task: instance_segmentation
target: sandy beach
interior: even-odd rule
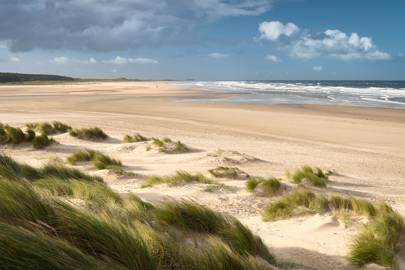
[[[307,216],[272,222],[262,222],[261,214],[269,199],[246,192],[244,180],[221,180],[228,188],[207,192],[201,184],[196,184],[174,187],[160,185],[141,189],[140,184],[146,176],[172,174],[179,170],[204,173],[220,165],[235,166],[252,175],[286,178],[286,172],[306,164],[334,172],[326,192],[336,192],[377,201],[385,201],[405,216],[405,110],[397,109],[311,105],[257,105],[189,102],[187,98],[209,97],[216,94],[192,89],[181,89],[171,82],[118,82],[88,82],[45,85],[0,85],[0,122],[20,126],[28,122],[39,122],[59,120],[76,127],[99,126],[112,138],[105,142],[89,142],[76,139],[64,134],[53,136],[60,143],[40,151],[18,147],[3,147],[1,151],[19,160],[37,166],[56,156],[63,158],[77,149],[88,148],[100,151],[120,160],[136,176],[120,178],[105,171],[91,171],[103,177],[113,189],[121,193],[133,193],[150,202],[157,203],[168,198],[181,199],[191,199],[219,211],[233,215],[261,237],[278,258],[302,265],[302,269],[354,269],[345,259],[350,242],[357,231],[357,226],[344,226],[331,215]],[[147,143],[121,144],[123,135],[137,132],[148,137],[166,137],[181,141],[193,149],[189,154],[167,154],[145,150]]]

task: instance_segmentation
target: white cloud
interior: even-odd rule
[[[343,60],[353,60],[357,59],[376,60],[389,60],[391,57],[389,53],[379,51],[370,37],[360,37],[356,32],[349,35],[339,30],[326,30],[325,32],[317,34],[307,34],[302,36],[297,40],[292,41],[291,49],[290,53],[292,57],[303,59],[311,59],[323,56]]]
[[[129,64],[133,64],[131,63],[138,64],[158,64],[158,61],[150,58],[127,58],[119,56],[117,56],[117,57],[111,60],[103,61],[105,63],[120,65]]]
[[[103,60],[99,61],[92,57],[88,59],[79,59],[71,58],[64,56],[60,56],[52,59],[50,62],[57,64],[65,64],[69,63],[76,64],[95,64],[99,63],[110,64],[118,65],[133,64],[157,64],[158,62],[159,61],[149,58],[126,58],[119,56],[115,57],[114,59],[108,60]]]
[[[278,39],[282,36],[290,37],[294,35],[300,31],[298,27],[293,23],[288,23],[284,25],[284,24],[278,21],[273,21],[269,22],[262,22],[259,26],[259,30],[261,33],[261,39],[267,39],[273,41],[277,40]]]
[[[313,69],[315,71],[322,71],[323,70],[323,66],[314,66]]]
[[[276,63],[280,61],[278,57],[277,56],[268,54],[269,55],[266,55],[265,59],[273,62]]]
[[[210,52],[209,57],[213,58],[218,59],[226,58],[230,56],[231,55],[223,53],[219,53],[215,52],[217,53],[211,53]]]
[[[70,59],[68,57],[60,56],[61,57],[56,57],[51,60],[51,62],[58,64],[64,64],[70,62]]]
[[[10,62],[17,63],[21,62],[21,59],[19,57],[13,56],[14,57],[10,57],[9,60]]]
[[[353,60],[357,59],[376,60],[387,60],[391,59],[391,54],[379,50],[370,37],[363,37],[356,33],[347,34],[337,29],[329,29],[320,33],[312,33],[304,32],[300,35],[295,35],[301,30],[293,23],[284,24],[278,21],[272,21],[270,22],[262,22],[259,26],[259,30],[261,34],[260,39],[266,39],[274,42],[283,37],[283,48],[289,50],[291,58],[311,59],[325,56],[341,60]]]

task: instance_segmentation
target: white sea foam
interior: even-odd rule
[[[278,103],[302,103],[306,104],[311,103],[322,104],[351,103],[356,105],[387,106],[405,107],[405,82],[397,82],[393,88],[392,85],[396,82],[345,82],[341,83],[337,82],[281,82],[259,81],[200,81],[196,82],[183,82],[178,84],[188,87],[196,87],[205,90],[223,92],[231,92],[241,94],[229,101],[243,102]]]

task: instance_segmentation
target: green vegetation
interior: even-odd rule
[[[6,156],[0,156],[0,229],[0,268],[17,270],[28,269],[114,269],[142,269],[149,270],[177,269],[182,270],[197,269],[231,270],[235,269],[248,270],[258,269],[271,270],[275,260],[260,239],[234,218],[226,216],[192,202],[168,202],[156,207],[144,202],[133,195],[122,197],[111,190],[101,181],[88,181],[84,179],[71,179],[72,174],[44,174],[45,170],[37,169],[35,178],[32,173],[26,173],[29,166],[18,163]],[[65,200],[70,197],[75,200]]]
[[[265,221],[269,221],[291,217],[308,213],[322,213],[330,211],[339,212],[339,211],[364,216],[368,218],[368,223],[364,225],[360,232],[354,240],[350,248],[349,257],[350,261],[357,266],[361,266],[372,263],[395,269],[397,268],[397,263],[395,257],[400,248],[400,243],[405,231],[405,225],[403,219],[399,214],[386,204],[377,204],[364,200],[334,195],[330,196],[321,195],[305,190],[291,193],[284,196],[278,200],[269,204],[265,210],[263,217]]]
[[[70,77],[60,76],[54,75],[30,74],[10,73],[0,73],[0,83],[13,83],[18,82],[39,81],[73,81],[74,79]]]
[[[182,185],[195,182],[205,184],[212,184],[213,182],[212,180],[208,178],[201,174],[191,174],[187,172],[183,171],[177,171],[176,174],[167,176],[153,176],[146,179],[143,184],[142,187],[150,187],[157,184],[163,184],[165,183],[169,185],[169,186],[173,186]]]
[[[279,179],[275,178],[269,178],[253,177],[249,177],[249,178],[246,182],[246,188],[249,192],[253,192],[256,188],[260,187],[260,188],[264,194],[269,195],[274,195],[278,193],[280,191],[281,187],[281,183]]]
[[[142,134],[137,133],[137,134],[132,135],[134,136],[129,135],[125,135],[123,139],[123,143],[131,143],[140,142],[144,142],[149,140],[148,138],[141,135]]]
[[[213,176],[219,178],[223,178],[240,179],[244,179],[250,176],[245,172],[236,167],[225,167],[221,166],[214,169],[209,170],[209,173]]]
[[[94,166],[99,170],[104,169],[112,169],[117,170],[117,168],[121,168],[122,164],[120,160],[113,159],[105,155],[100,152],[91,150],[80,150],[71,154],[67,159],[67,160],[70,164],[74,165],[80,162],[93,162]]]
[[[5,155],[0,155],[0,177],[14,178],[25,179],[30,181],[34,181],[38,180],[42,178],[52,178],[52,177],[60,179],[73,179],[87,181],[95,181],[102,182],[101,177],[91,176],[73,168],[66,167],[62,165],[58,164],[48,164],[40,168],[35,168],[26,164],[21,163],[17,162],[13,159]]]
[[[157,139],[159,138],[152,138],[152,142],[150,146],[148,146],[147,150],[149,150],[155,147],[158,151],[170,154],[181,153],[185,153],[190,151],[190,149],[183,143],[179,141],[175,142],[173,141],[169,138]]]
[[[56,142],[55,141],[55,140],[51,138],[44,134],[38,136],[36,136],[32,139],[32,143],[34,148],[37,149],[42,149]]]
[[[70,130],[69,134],[74,137],[76,137],[83,140],[97,141],[104,140],[108,138],[108,135],[101,129],[97,127],[94,127],[90,128],[86,128],[74,129]]]
[[[324,188],[327,186],[328,178],[328,174],[323,172],[321,169],[317,168],[314,169],[308,166],[304,166],[292,173],[288,172],[287,175],[293,182],[297,184],[306,183],[316,187]]]
[[[376,263],[376,264],[391,268],[398,268],[395,256],[399,250],[400,240],[403,239],[405,226],[402,217],[396,212],[386,205],[381,205],[379,211],[375,218],[371,223],[364,226],[359,234],[355,239],[351,247],[351,250],[349,256],[351,262],[359,267],[370,263]]]
[[[376,208],[372,203],[365,200],[358,199],[347,197],[343,197],[335,195],[329,196],[323,196],[307,190],[299,191],[291,193],[285,195],[278,200],[269,204],[265,210],[264,215],[264,220],[269,221],[291,217],[308,213],[323,213],[329,211],[337,211],[342,210],[351,212],[358,215],[363,215],[371,218],[376,215]]]
[[[29,129],[35,130],[37,132],[41,134],[50,135],[60,134],[65,133],[72,129],[69,125],[63,123],[58,121],[55,121],[51,123],[46,122],[40,123],[27,123],[26,126]]]
[[[44,134],[38,136],[32,129],[28,129],[25,133],[19,128],[1,124],[0,127],[0,144],[5,144],[18,145],[27,142],[31,143],[35,149],[42,149],[50,145],[56,141],[49,138]]]

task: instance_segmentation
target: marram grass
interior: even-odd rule
[[[83,162],[93,162],[94,166],[98,169],[108,169],[113,168],[122,167],[122,165],[121,161],[112,158],[98,151],[95,151],[86,149],[84,150],[80,150],[73,153],[67,158],[67,160],[70,164],[75,165],[78,163]]]
[[[249,192],[253,192],[254,191],[259,187],[264,194],[269,195],[273,195],[277,194],[280,190],[282,185],[281,184],[280,180],[276,178],[269,178],[253,177],[249,177],[247,181],[246,182],[246,188]]]
[[[93,127],[89,128],[83,128],[73,129],[69,131],[69,133],[72,137],[76,137],[83,140],[97,141],[106,140],[108,137],[108,135],[101,129],[97,127]]]
[[[201,174],[192,174],[188,172],[184,171],[177,171],[176,174],[167,176],[152,176],[148,178],[143,182],[142,187],[149,187],[160,184],[166,184],[170,186],[175,186],[182,185],[190,183],[194,183],[211,184],[214,182],[210,179]]]
[[[325,188],[327,185],[328,179],[328,175],[320,169],[318,168],[313,168],[309,166],[304,166],[300,168],[291,173],[292,172],[287,172],[287,176],[295,183],[297,184],[301,184],[302,183],[311,185],[316,187]]]
[[[273,269],[274,259],[260,239],[234,218],[228,217],[192,202],[173,202],[156,206],[144,202],[134,195],[121,196],[100,182],[81,179],[72,179],[77,173],[48,169],[38,169],[37,174],[28,181],[27,176],[21,170],[22,165],[9,158],[2,158],[5,164],[2,168],[8,173],[0,174],[0,268],[17,270],[32,269],[171,269],[207,269],[230,270],[239,269],[248,270],[259,269],[268,270]]]

